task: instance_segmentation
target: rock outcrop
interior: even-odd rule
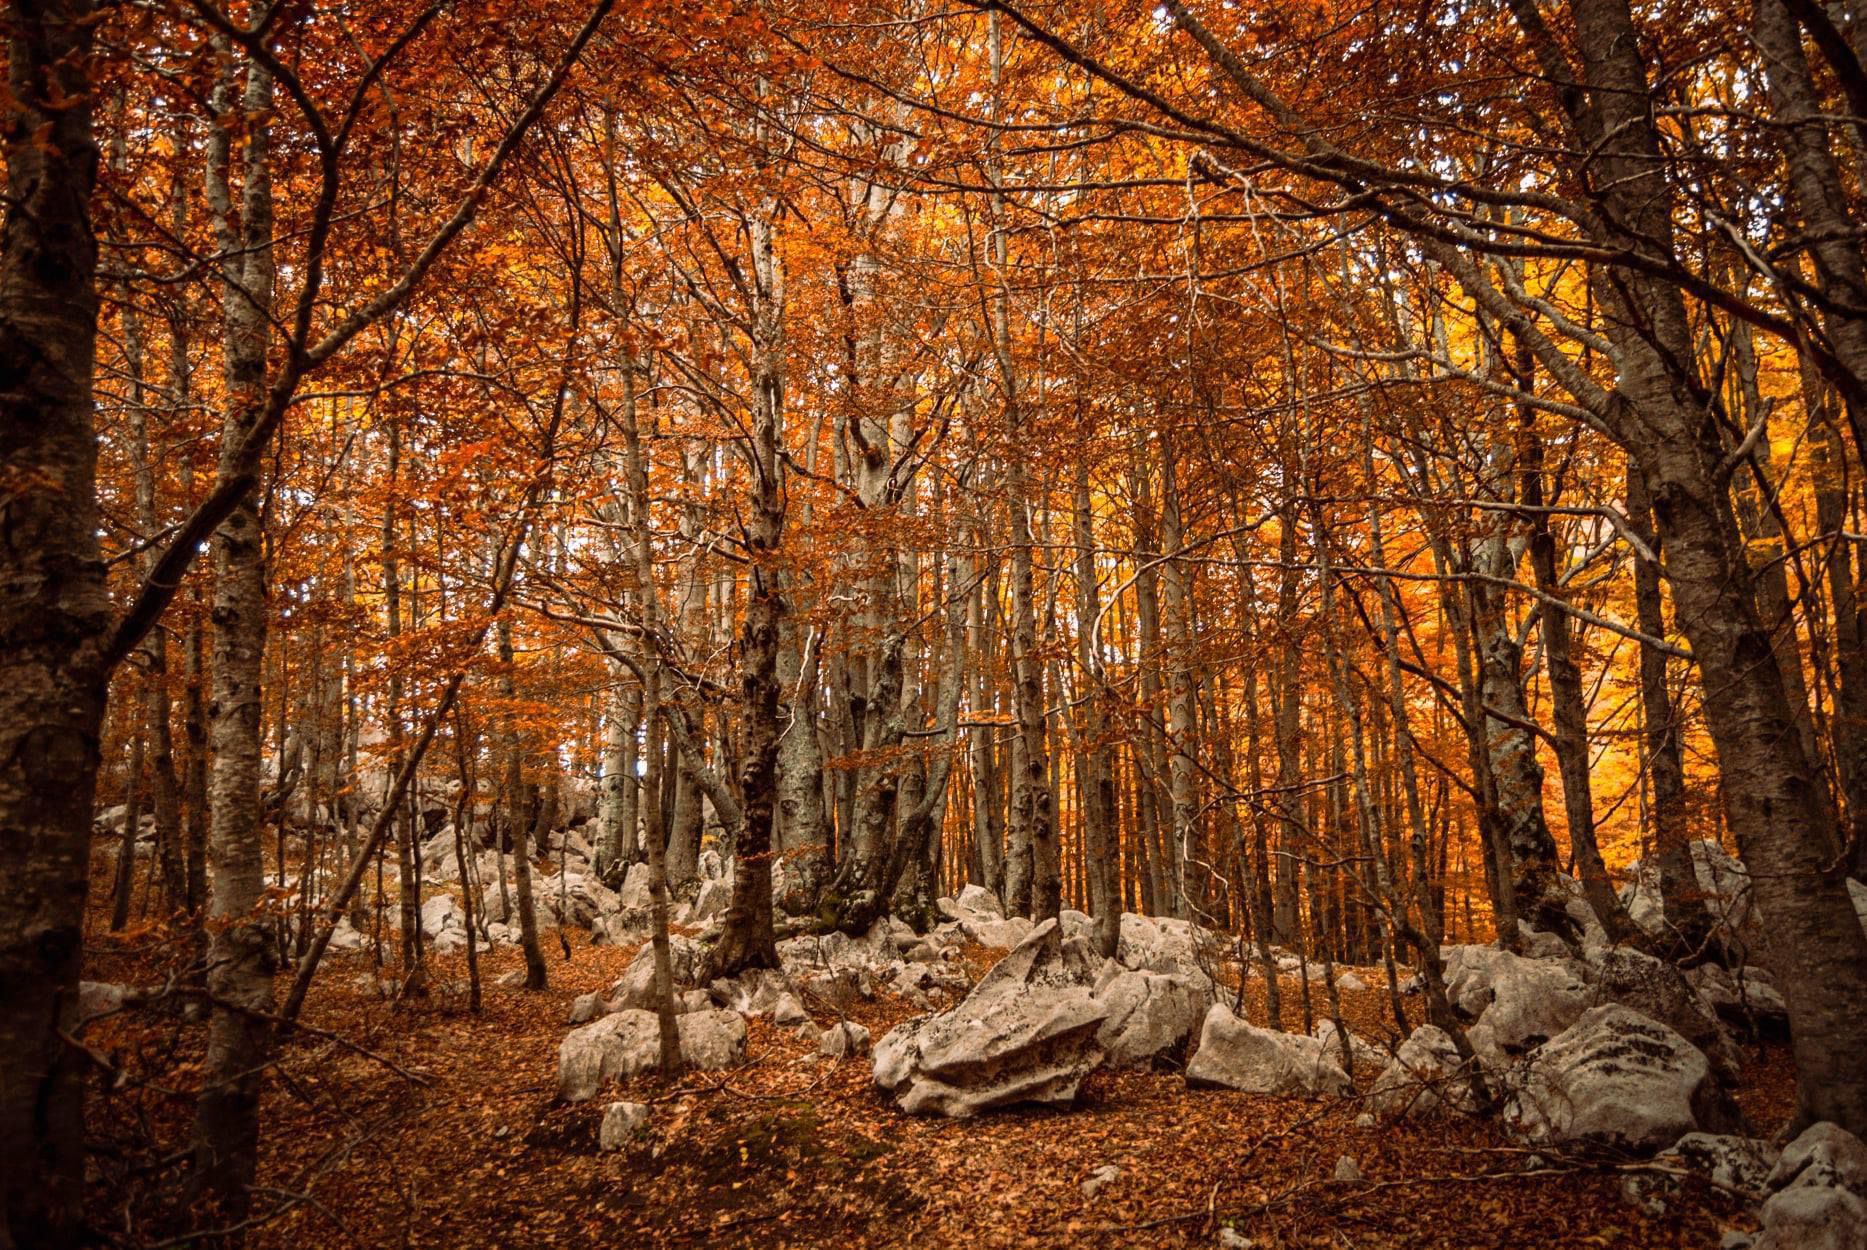
[[[908,1112],[968,1116],[987,1109],[1023,1103],[1066,1103],[1073,1100],[1084,1077],[1106,1059],[1096,1037],[1107,1011],[1089,989],[1091,964],[1084,943],[1063,938],[1056,920],[1037,925],[953,1010],[900,1024],[874,1047],[873,1080]]]
[[[1671,1028],[1620,1004],[1605,1004],[1586,1011],[1569,1029],[1532,1051],[1512,1075],[1504,1119],[1533,1143],[1585,1141],[1631,1151],[1655,1151],[1698,1129],[1717,1133],[1735,1125],[1735,1113],[1706,1056]]]
[[[1416,1029],[1400,1046],[1373,1086],[1371,1103],[1381,1114],[1423,1117],[1450,1111],[1473,1114],[1478,1108],[1465,1067],[1458,1054],[1453,1038],[1444,1030],[1429,1024]]]
[[[624,1079],[658,1066],[660,1055],[659,1023],[654,1012],[626,1008],[570,1032],[559,1045],[558,1096],[568,1102],[588,1101],[607,1080]],[[743,1018],[736,1013],[719,1009],[681,1014],[677,1023],[682,1062],[688,1067],[705,1070],[728,1068],[743,1062],[747,1035]]]
[[[1348,1095],[1354,1091],[1346,1073],[1331,1059],[1323,1042],[1315,1037],[1257,1028],[1234,1015],[1228,1005],[1216,1003],[1205,1016],[1198,1047],[1186,1071],[1187,1085],[1291,1096]]]
[[[1141,1066],[1178,1056],[1197,1032],[1213,999],[1204,977],[1197,979],[1179,974],[1127,970],[1111,960],[1104,965],[1093,992],[1106,1013],[1096,1037],[1113,1067]]]

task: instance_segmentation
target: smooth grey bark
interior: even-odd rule
[[[1297,856],[1304,853],[1303,825],[1300,808],[1301,650],[1296,634],[1300,570],[1297,565],[1299,520],[1296,505],[1288,503],[1280,516],[1277,616],[1280,648],[1272,679],[1276,757],[1276,806],[1279,816],[1279,856],[1259,869],[1266,877],[1264,906],[1271,939],[1286,947],[1295,939],[1298,907],[1294,882]],[[1274,894],[1270,893],[1270,880],[1276,881]]]
[[[771,867],[780,739],[780,690],[777,670],[784,601],[774,561],[785,525],[785,471],[781,457],[785,403],[784,275],[774,224],[777,205],[767,205],[751,225],[753,304],[751,316],[753,406],[751,434],[742,449],[751,477],[751,498],[743,533],[748,562],[748,587],[739,641],[740,717],[739,803],[732,892],[721,933],[707,960],[707,979],[733,976],[747,969],[778,967],[774,933]]]
[[[548,972],[540,945],[533,887],[530,842],[531,812],[525,808],[523,776],[523,735],[516,722],[516,711],[508,711],[502,745],[504,770],[501,799],[513,866],[513,892],[519,919],[520,943],[526,966],[525,989],[540,990],[548,987]],[[510,619],[502,614],[495,628],[500,665],[499,690],[509,709],[515,705],[514,646]]]
[[[1663,912],[1673,939],[1665,944],[1676,957],[1692,957],[1705,946],[1711,930],[1711,916],[1704,906],[1689,843],[1679,712],[1671,695],[1666,654],[1645,642],[1639,644],[1639,678],[1643,728],[1642,759],[1648,782],[1648,818],[1658,870]],[[1650,638],[1667,638],[1659,564],[1634,555],[1634,597],[1637,629]],[[1626,474],[1626,513],[1631,532],[1658,558],[1664,549],[1653,530],[1652,513],[1644,478],[1636,465],[1629,464]]]
[[[247,490],[213,536],[214,584],[210,622],[208,730],[212,751],[208,789],[210,877],[207,988],[212,1012],[195,1127],[193,1184],[216,1202],[224,1219],[236,1224],[249,1214],[258,1149],[260,1092],[273,1040],[270,1022],[276,954],[271,935],[256,910],[265,888],[261,762],[262,674],[269,616],[264,534],[256,486]],[[209,141],[207,195],[221,252],[227,402],[216,483],[231,481],[240,471],[239,454],[264,410],[273,298],[272,207],[270,124],[274,84],[269,70],[249,61],[236,113],[244,120],[238,209],[234,207],[230,179],[236,110],[231,67],[225,72],[213,96],[214,128]]]
[[[779,902],[786,912],[797,916],[813,910],[830,875],[831,826],[825,804],[823,762],[818,723],[818,678],[821,662],[821,638],[815,627],[803,628],[789,612],[780,619],[781,638],[777,672],[780,689],[781,733],[777,768],[778,846],[784,858],[783,890]]]
[[[1120,919],[1119,862],[1115,847],[1119,831],[1115,786],[1110,760],[1107,706],[1110,694],[1089,622],[1099,622],[1101,614],[1096,547],[1087,457],[1078,457],[1072,482],[1072,539],[1075,550],[1075,578],[1078,662],[1084,675],[1082,726],[1076,763],[1082,775],[1082,847],[1089,908],[1093,922],[1093,944],[1101,957],[1114,957],[1119,941]]]

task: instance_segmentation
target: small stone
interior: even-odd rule
[[[1623,1178],[1621,1185],[1622,1196],[1628,1204],[1655,1218],[1664,1216],[1667,1211],[1666,1203],[1657,1193],[1653,1192],[1647,1181],[1642,1178],[1630,1175]]]
[[[1336,1183],[1360,1183],[1363,1179],[1363,1175],[1356,1161],[1351,1157],[1345,1155],[1339,1158],[1334,1170],[1333,1178]]]
[[[1721,1238],[1720,1245],[1720,1250],[1747,1250],[1754,1243],[1754,1236],[1742,1230],[1732,1229],[1726,1231]]]
[[[809,1016],[795,995],[787,992],[779,995],[772,1011],[772,1020],[777,1026],[786,1028],[795,1026],[808,1020]]]
[[[1358,1129],[1371,1129],[1376,1127],[1377,1122],[1375,1117],[1370,1113],[1364,1112],[1355,1118],[1354,1127]]]
[[[514,970],[500,976],[495,983],[499,986],[506,988],[519,988],[525,984],[526,974],[523,970]]]
[[[1220,1229],[1218,1240],[1218,1245],[1226,1250],[1253,1250],[1254,1244],[1253,1240],[1230,1227]]]
[[[623,1101],[609,1104],[600,1127],[599,1142],[601,1150],[608,1152],[621,1150],[647,1126],[650,1110],[644,1103]]]
[[[510,1134],[510,1130],[509,1126],[501,1124],[495,1128],[492,1135],[495,1140],[503,1140]]]
[[[1118,1166],[1111,1164],[1095,1168],[1081,1184],[1081,1189],[1086,1199],[1094,1199],[1098,1192],[1108,1184],[1121,1176],[1121,1171]]]

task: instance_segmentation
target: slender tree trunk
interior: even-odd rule
[[[505,774],[502,786],[506,828],[510,839],[513,864],[513,888],[518,915],[521,947],[526,965],[526,989],[543,990],[548,986],[548,975],[539,940],[532,877],[530,838],[531,812],[524,807],[522,797],[525,793],[522,770],[523,736],[512,707],[516,700],[512,628],[509,619],[502,616],[497,625],[497,643],[501,665],[500,692],[508,707],[504,746]]]
[[[1091,622],[1099,622],[1101,613],[1089,474],[1086,457],[1077,459],[1072,486],[1072,536],[1075,549],[1075,573],[1078,661],[1084,675],[1083,722],[1077,767],[1082,770],[1082,845],[1089,909],[1094,920],[1093,939],[1098,955],[1112,959],[1119,945],[1121,905],[1119,889],[1115,785],[1110,764],[1106,706],[1109,697],[1095,638],[1091,636]]]
[[[1571,851],[1589,904],[1611,941],[1622,942],[1632,936],[1633,928],[1609,880],[1596,835],[1591,790],[1587,708],[1580,668],[1574,659],[1569,618],[1560,605],[1561,586],[1557,571],[1555,537],[1544,505],[1542,440],[1534,427],[1534,411],[1526,406],[1519,409],[1525,447],[1521,495],[1528,509],[1531,532],[1529,555],[1536,586],[1544,594],[1537,607],[1552,708],[1553,740],[1561,778]],[[1526,351],[1519,356],[1518,370],[1527,380],[1535,361]]]
[[[269,616],[264,534],[256,492],[242,499],[216,533],[208,714],[212,759],[208,793],[211,878],[207,988],[212,1008],[195,1133],[195,1184],[218,1202],[223,1218],[236,1224],[249,1214],[259,1139],[259,1104],[264,1072],[273,1042],[270,1022],[276,954],[271,935],[257,910],[266,885],[260,775],[263,666]],[[220,476],[237,473],[239,452],[265,404],[272,296],[272,198],[269,124],[274,88],[269,70],[249,62],[239,112],[244,143],[239,211],[235,219],[227,177],[235,116],[230,69],[218,89],[207,195],[222,239],[228,407],[222,433]]]
[[[745,530],[748,565],[748,589],[740,638],[741,726],[743,745],[739,774],[741,803],[732,892],[722,931],[708,960],[708,977],[731,976],[751,967],[778,967],[773,926],[771,871],[773,823],[777,810],[777,768],[780,749],[780,691],[777,673],[781,621],[785,608],[774,561],[782,534],[785,516],[784,468],[780,458],[784,412],[783,274],[773,226],[774,205],[754,223],[755,325],[754,423],[747,453],[753,481],[751,516]]]

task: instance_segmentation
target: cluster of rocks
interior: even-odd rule
[[[867,1058],[873,1046],[866,1026],[840,1017],[821,1026],[805,1005],[808,1000],[821,1014],[838,1016],[857,999],[870,999],[883,990],[933,1007],[970,987],[958,955],[968,939],[951,920],[920,936],[899,921],[882,919],[860,938],[837,932],[789,938],[779,943],[780,968],[749,970],[735,977],[704,981],[708,949],[704,940],[671,933],[668,948],[682,1060],[688,1068],[728,1068],[744,1061],[747,1019],[765,1018],[814,1044],[816,1058],[835,1060]],[[567,1101],[588,1101],[607,1080],[625,1078],[659,1065],[660,1045],[654,947],[645,942],[619,979],[602,992],[582,995],[570,1006],[569,1023],[576,1026],[559,1045],[558,1094]]]

